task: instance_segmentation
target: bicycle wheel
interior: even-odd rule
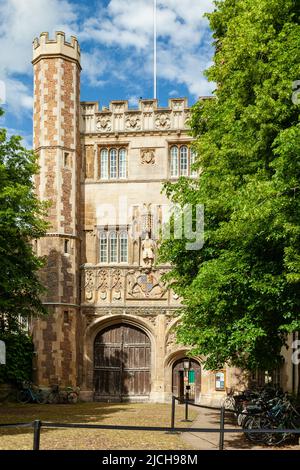
[[[35,395],[36,402],[39,404],[45,404],[47,401],[47,397],[43,392],[42,390],[38,390]]]
[[[265,443],[269,446],[274,446],[279,445],[287,439],[289,435],[285,433],[273,433],[272,432],[265,434]],[[272,429],[278,429],[287,427],[284,423],[282,424],[277,423],[270,420],[266,420],[264,424],[264,428],[270,428],[270,432]]]
[[[17,401],[20,403],[25,404],[30,402],[31,400],[31,395],[29,391],[27,390],[20,390],[17,395]]]
[[[242,427],[243,427],[243,424],[247,416],[247,415],[241,412],[239,414],[238,412],[237,419],[237,424]]]
[[[261,429],[264,428],[264,420],[259,416],[249,416],[249,417],[245,419],[243,424],[243,428],[249,430]],[[254,443],[261,443],[261,444],[265,442],[265,434],[262,433],[248,432],[246,433],[245,434],[247,439]]]
[[[50,392],[48,396],[47,400],[49,404],[58,404],[59,400],[59,394],[55,392]]]
[[[78,394],[75,392],[69,392],[67,396],[68,403],[73,404],[77,403],[78,399]]]
[[[225,409],[230,410],[234,410],[235,408],[235,402],[233,398],[234,397],[226,397],[223,402],[223,405]]]

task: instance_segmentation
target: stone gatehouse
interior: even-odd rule
[[[47,289],[44,302],[50,312],[46,319],[36,321],[34,327],[34,339],[36,350],[35,370],[37,383],[46,387],[52,384],[80,386],[82,398],[88,400],[140,400],[167,401],[172,394],[182,395],[188,385],[192,399],[199,401],[217,401],[224,397],[225,389],[243,383],[242,373],[229,367],[221,371],[207,371],[202,367],[200,358],[187,358],[188,347],[176,344],[174,328],[179,317],[180,299],[165,286],[161,276],[169,267],[156,264],[157,233],[163,222],[167,198],[161,191],[164,182],[183,176],[190,178],[197,176],[192,166],[194,158],[188,126],[190,110],[185,98],[170,99],[168,108],[161,108],[155,99],[140,99],[138,109],[129,109],[127,101],[111,101],[108,108],[99,109],[98,102],[80,102],[80,49],[76,38],[66,41],[64,33],[58,32],[53,40],[44,32],[33,43],[34,93],[34,148],[39,156],[40,172],[36,180],[36,188],[41,199],[52,201],[47,216],[51,225],[46,237],[38,241],[36,248],[38,255],[47,256],[47,264],[40,275]]]

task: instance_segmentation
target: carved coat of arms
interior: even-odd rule
[[[154,164],[155,162],[155,150],[153,149],[142,149],[141,152],[141,163],[144,164]]]
[[[164,283],[152,272],[145,272],[130,272],[127,279],[127,294],[129,298],[160,298],[164,297],[167,289]]]

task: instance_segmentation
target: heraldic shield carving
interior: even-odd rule
[[[151,271],[136,271],[132,270],[128,272],[127,279],[127,299],[143,299],[147,298],[158,299],[167,298],[167,289],[164,283],[160,279],[160,273]]]

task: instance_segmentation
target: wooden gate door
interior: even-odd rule
[[[115,325],[100,332],[95,339],[94,348],[94,375],[95,399],[102,400],[121,401],[122,399],[147,398],[150,392],[150,376],[151,350],[150,341],[147,335],[141,329],[125,324]]]

